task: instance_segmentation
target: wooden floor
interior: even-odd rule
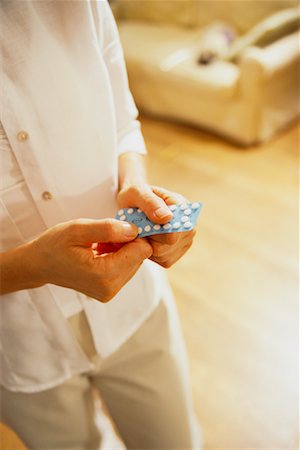
[[[205,449],[298,449],[298,199],[298,166],[299,126],[295,125],[264,146],[247,149],[240,149],[208,134],[191,128],[143,117],[141,122],[149,151],[149,166],[152,183],[164,186],[183,194],[190,200],[203,202],[204,206],[194,246],[184,258],[167,272],[176,296],[190,359],[191,379],[196,409],[204,432]]]

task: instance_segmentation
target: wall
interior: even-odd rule
[[[235,25],[240,33],[244,32],[256,23],[271,14],[277,10],[299,5],[298,1],[292,0],[223,0],[219,1],[213,0],[114,0],[113,5],[114,9],[119,19],[126,19],[150,21],[165,23],[174,23],[189,27],[201,27],[206,25],[217,19],[227,21]]]

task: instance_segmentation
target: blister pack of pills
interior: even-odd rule
[[[146,237],[159,234],[188,231],[192,230],[195,226],[203,204],[197,202],[192,203],[174,204],[168,206],[174,217],[167,223],[163,225],[156,224],[149,220],[145,214],[138,208],[128,208],[120,209],[116,215],[116,219],[129,222],[137,226],[138,228],[139,237]]]

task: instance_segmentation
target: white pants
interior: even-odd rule
[[[185,352],[177,317],[169,314],[165,303],[161,302],[154,312],[134,335],[114,354],[103,360],[95,352],[87,321],[83,311],[69,319],[73,330],[84,351],[96,364],[96,370],[75,376],[63,384],[42,392],[28,394],[8,391],[1,387],[1,397],[2,421],[9,425],[27,445],[32,450],[99,450],[101,443],[101,436],[95,421],[94,389],[98,390],[127,448],[139,450],[147,449],[158,450],[190,449],[197,450],[201,448],[199,431],[192,405],[189,387]]]

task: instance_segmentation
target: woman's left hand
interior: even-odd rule
[[[146,215],[149,219],[155,223],[163,225],[172,219],[172,214],[167,205],[182,203],[188,202],[185,198],[179,194],[171,192],[162,188],[145,184],[139,185],[130,185],[120,191],[117,198],[120,208],[135,207],[140,208]],[[178,260],[182,257],[191,246],[196,233],[195,229],[190,231],[164,234],[152,236],[147,238],[153,249],[153,253],[150,259],[165,268],[169,268]]]

